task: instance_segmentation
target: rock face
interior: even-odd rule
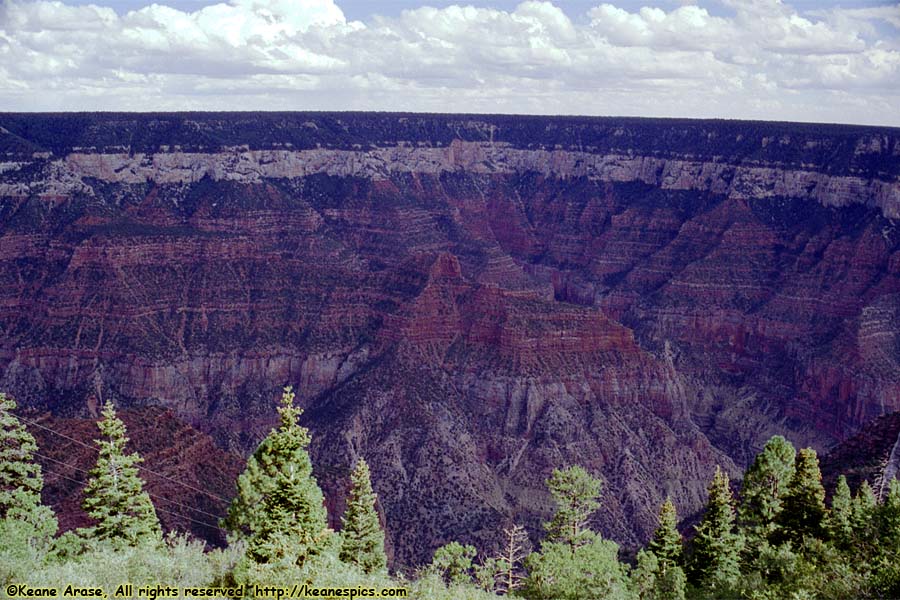
[[[235,482],[244,465],[242,459],[217,447],[210,437],[183,423],[171,411],[157,407],[142,407],[123,411],[119,415],[127,427],[130,440],[127,452],[138,452],[144,460],[139,466],[139,475],[152,499],[164,530],[182,531],[216,545],[225,545],[225,532],[218,527],[236,490]],[[84,486],[97,459],[95,439],[99,437],[96,421],[100,415],[92,414],[92,419],[58,417],[48,413],[34,414],[27,412],[23,417],[27,419],[26,425],[39,444],[37,460],[41,464],[45,483],[43,499],[55,508],[61,531],[93,525],[81,508]]]
[[[597,527],[627,546],[642,542],[653,528],[658,504],[670,494],[684,516],[699,509],[716,463],[736,474],[775,432],[825,450],[880,414],[900,409],[900,134],[897,130],[796,124],[521,117],[268,113],[190,115],[0,115],[0,384],[21,402],[66,418],[86,415],[96,397],[113,398],[124,406],[159,405],[212,436],[222,447],[248,453],[274,422],[273,401],[284,383],[298,388],[314,438],[314,459],[336,523],[354,456],[369,459],[396,565],[426,562],[435,547],[453,538],[490,548],[505,524],[522,521],[536,534],[552,508],[543,483],[554,467],[580,463],[606,480]]]
[[[854,494],[863,481],[868,481],[880,500],[887,495],[891,479],[900,478],[900,411],[876,419],[866,425],[856,434],[833,448],[822,460],[823,482],[829,494],[833,491],[838,478],[841,474],[845,475]]]

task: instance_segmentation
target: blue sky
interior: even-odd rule
[[[476,2],[393,0],[378,2],[355,0],[161,0],[0,0],[0,110],[373,110],[661,116],[850,122],[900,126],[900,3],[866,0],[836,2],[803,0],[487,0]]]

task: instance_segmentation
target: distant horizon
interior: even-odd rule
[[[855,127],[877,129],[895,129],[900,131],[900,125],[883,125],[863,123],[827,121],[800,121],[768,119],[716,117],[623,115],[563,114],[534,113],[445,112],[401,110],[279,110],[249,109],[247,110],[167,110],[163,111],[149,110],[56,110],[52,111],[0,110],[0,115],[180,115],[275,114],[318,114],[322,115],[339,114],[372,114],[389,116],[393,115],[497,117],[544,118],[559,119],[642,120],[757,123],[812,126]]]
[[[860,0],[848,8],[835,0],[580,0],[556,3],[542,0],[384,0],[158,0],[5,0],[0,6],[0,110],[11,112],[108,112],[313,111],[592,116],[742,120],[900,126],[900,3],[880,0]]]

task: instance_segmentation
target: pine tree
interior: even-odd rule
[[[892,479],[888,485],[888,491],[877,511],[877,517],[878,535],[875,556],[875,586],[881,593],[881,597],[890,598],[900,597],[900,538],[900,480]]]
[[[798,453],[795,471],[787,490],[779,520],[783,530],[776,536],[780,540],[791,540],[799,543],[805,536],[821,538],[823,533],[822,525],[826,514],[825,501],[825,491],[821,483],[822,478],[816,453],[812,448],[804,448]]]
[[[884,555],[896,557],[900,556],[900,480],[892,479],[889,484],[887,493],[882,504],[877,509],[879,536],[879,545]]]
[[[83,509],[98,523],[89,530],[90,538],[135,546],[144,543],[161,542],[161,528],[150,497],[143,489],[144,483],[139,477],[137,465],[143,460],[137,453],[125,455],[125,449],[128,442],[125,425],[117,416],[112,404],[107,401],[101,413],[103,418],[97,423],[102,437],[95,441],[99,447],[97,462],[92,470],[84,491]]]
[[[733,498],[727,474],[718,467],[709,487],[709,499],[701,522],[696,528],[696,534],[692,542],[692,553],[691,560],[693,581],[701,587],[718,592],[733,588],[739,577],[739,557],[743,543],[742,537],[735,532],[735,512]]]
[[[589,518],[599,507],[599,497],[602,484],[600,480],[593,477],[580,466],[573,466],[563,470],[555,469],[547,482],[551,494],[556,504],[557,509],[551,521],[545,525],[548,532],[548,540],[554,542],[564,542],[574,548],[584,542],[584,533],[588,531],[587,526]]]
[[[375,507],[377,497],[372,488],[369,467],[365,460],[360,458],[351,476],[351,489],[346,510],[342,518],[340,559],[345,562],[359,566],[366,574],[384,569],[386,565],[386,558],[384,550],[384,536]]]
[[[497,592],[498,580],[501,574],[501,567],[496,558],[488,558],[483,561],[474,565],[473,572],[474,580],[478,588],[486,592]]]
[[[631,584],[632,590],[639,600],[685,600],[686,586],[686,578],[682,568],[675,566],[670,566],[667,570],[662,567],[657,557],[652,551],[640,550],[636,557],[636,567],[631,573]]]
[[[626,568],[618,559],[618,545],[589,530],[580,535],[580,544],[574,547],[568,543],[543,541],[540,552],[533,553],[524,561],[529,574],[521,590],[517,593],[534,600],[629,600],[633,597],[629,589]]]
[[[312,473],[312,464],[307,450],[310,440],[308,430],[297,423],[303,410],[294,406],[294,394],[289,386],[284,391],[278,411],[281,423],[259,445],[238,481],[238,494],[231,504],[225,525],[240,536],[248,539],[247,557],[256,564],[304,564],[307,559],[320,554],[330,547],[332,533],[327,527],[327,518],[323,495]]]
[[[41,503],[43,480],[40,465],[34,461],[34,454],[38,449],[33,437],[12,412],[16,407],[15,401],[0,392],[0,519],[13,519],[27,522],[34,528],[35,540],[39,539],[47,541],[56,533],[57,522],[52,510]]]
[[[677,528],[677,513],[674,505],[668,497],[660,508],[659,523],[648,546],[648,550],[656,556],[661,572],[665,573],[668,568],[680,565],[682,557],[682,538]]]
[[[877,543],[877,501],[873,489],[865,479],[860,486],[854,498],[851,510],[851,526],[853,530],[853,548],[864,558],[870,557],[874,554]]]
[[[470,582],[471,578],[469,573],[472,568],[476,552],[475,546],[463,545],[455,541],[447,544],[435,551],[431,565],[431,569],[442,577],[447,584],[454,585],[462,585]]]
[[[530,550],[530,542],[524,527],[516,524],[511,527],[504,529],[505,542],[500,555],[495,558],[498,574],[497,592],[508,595],[520,588],[525,577],[523,562]]]
[[[852,545],[853,539],[852,515],[853,503],[850,489],[845,476],[840,474],[831,503],[831,509],[826,519],[826,528],[828,535],[834,542],[837,547],[848,550]]]
[[[599,507],[600,481],[590,475],[581,467],[575,466],[564,470],[555,470],[547,481],[550,492],[558,507],[551,521],[545,524],[549,534],[541,545],[541,550],[528,556],[524,563],[529,573],[521,591],[529,599],[575,600],[601,598],[609,600],[630,597],[625,566],[617,560],[618,547],[614,542],[604,539],[588,527],[589,518]]]
[[[782,436],[774,436],[765,445],[745,474],[742,486],[738,511],[738,521],[748,538],[748,542],[754,546],[760,542],[770,540],[778,527],[778,519],[788,487],[794,476],[796,451],[793,445]]]

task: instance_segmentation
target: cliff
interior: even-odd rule
[[[396,564],[424,562],[436,546],[453,538],[490,547],[504,524],[519,520],[536,532],[551,508],[542,482],[554,467],[578,462],[606,481],[598,527],[619,541],[632,546],[651,532],[659,502],[670,494],[684,515],[699,509],[716,463],[736,473],[774,432],[826,450],[874,417],[900,409],[900,134],[890,129],[773,123],[475,116],[266,113],[147,115],[0,115],[0,384],[26,405],[65,417],[85,416],[94,397],[113,398],[124,406],[159,405],[212,436],[221,447],[248,453],[273,423],[273,400],[284,383],[297,386],[314,436],[314,460],[331,506],[340,511],[352,457],[363,455],[371,462]]]

